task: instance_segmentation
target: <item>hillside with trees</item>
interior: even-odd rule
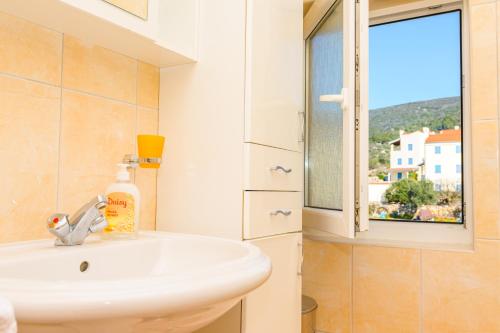
[[[370,110],[369,121],[370,158],[369,163],[372,176],[379,174],[383,174],[389,167],[390,155],[390,145],[387,143],[399,137],[399,131],[411,132],[427,127],[434,131],[453,128],[461,123],[461,102],[460,97],[450,97],[416,102]]]

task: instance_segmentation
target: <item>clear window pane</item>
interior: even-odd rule
[[[415,221],[463,223],[462,180],[462,128],[461,11],[453,11],[434,15],[387,23],[370,27],[370,73],[369,184],[370,218],[394,221]]]
[[[343,134],[343,119],[341,107],[336,103],[327,103],[318,101],[321,95],[332,94],[339,94],[343,86],[343,27],[342,0],[339,3],[310,39],[309,45],[308,130],[306,164],[306,175],[307,179],[306,194],[306,206],[313,207],[342,210],[342,202]]]

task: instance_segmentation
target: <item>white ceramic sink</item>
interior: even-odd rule
[[[21,333],[41,332],[45,333],[74,332],[124,333],[131,332],[192,332],[214,320],[240,301],[245,295],[266,281],[271,271],[271,262],[258,248],[246,243],[201,236],[153,232],[141,233],[139,240],[106,241],[88,239],[83,246],[63,247],[54,247],[53,240],[47,240],[0,245],[0,294],[11,300],[14,306]],[[87,271],[80,272],[86,267],[85,261],[88,265]]]

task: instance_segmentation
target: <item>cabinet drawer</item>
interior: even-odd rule
[[[274,235],[291,232],[300,231],[302,228],[302,218],[303,196],[303,192],[272,192],[246,191],[244,195],[244,238],[249,239]]]
[[[288,191],[303,191],[303,155],[300,153],[258,145],[247,143],[245,145],[245,179],[244,190],[265,190]]]

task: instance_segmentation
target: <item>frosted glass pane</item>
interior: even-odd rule
[[[342,210],[342,192],[343,142],[342,129],[343,117],[339,103],[328,103],[319,101],[320,95],[329,94],[339,94],[343,86],[343,38],[342,3],[341,0],[334,10],[310,39],[309,60],[309,77],[308,150],[306,163],[307,177],[307,187],[306,206]]]

